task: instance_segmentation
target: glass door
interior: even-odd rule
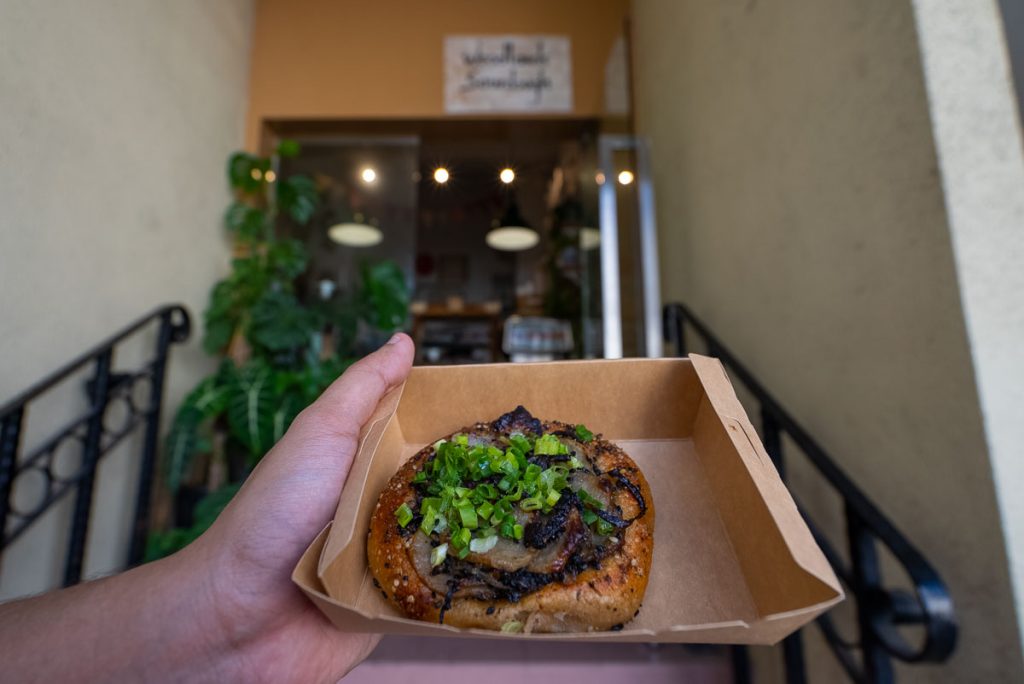
[[[638,136],[605,134],[598,137],[598,170],[597,174],[600,229],[596,263],[599,273],[599,289],[602,353],[604,359],[641,356],[655,357],[662,356],[661,309],[653,190],[650,175],[648,144]],[[591,298],[598,289],[596,279],[587,280]]]

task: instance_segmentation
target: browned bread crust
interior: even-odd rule
[[[444,624],[462,627],[500,630],[503,625],[518,623],[516,631],[533,632],[579,632],[620,629],[638,613],[648,581],[652,558],[655,511],[648,483],[632,459],[617,446],[598,436],[582,447],[603,473],[616,471],[637,489],[646,503],[645,512],[635,496],[625,488],[614,489],[611,502],[621,508],[623,520],[636,517],[619,535],[621,541],[602,558],[598,567],[587,569],[564,581],[555,581],[524,595],[517,601],[502,599],[483,600],[467,597],[455,597],[444,613]],[[394,512],[403,503],[414,498],[412,479],[434,453],[434,446],[428,446],[409,459],[391,479],[381,494],[372,518],[368,538],[368,563],[379,589],[389,601],[410,618],[438,622],[446,598],[430,587],[417,572],[410,553],[412,537],[401,533]],[[543,423],[544,433],[571,434],[573,426],[554,421]],[[467,433],[491,429],[489,424],[477,424],[454,433]]]

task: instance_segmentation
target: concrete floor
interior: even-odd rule
[[[567,683],[606,684],[641,681],[647,684],[690,682],[702,684],[728,684],[732,680],[727,652],[723,649],[675,645],[505,642],[496,640],[386,636],[372,656],[345,678],[345,684],[393,684],[412,682],[419,684],[457,684],[462,681],[477,684],[503,684],[558,681]]]

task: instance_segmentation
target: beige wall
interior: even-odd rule
[[[722,336],[936,565],[950,585],[962,623],[961,643],[949,668],[905,668],[906,681],[1018,681],[1024,676],[1001,527],[953,252],[941,170],[936,153],[911,0],[814,0],[695,2],[638,0],[634,3],[636,103],[639,130],[652,138],[665,300],[685,300]],[[838,532],[838,505],[806,471],[796,471],[793,485],[817,516]],[[835,666],[820,664],[811,681],[830,681]],[[994,145],[1020,145],[1016,137]],[[816,635],[810,649],[821,654]]]
[[[572,2],[544,0],[436,0],[428,3],[403,0],[258,0],[255,19],[247,139],[250,149],[258,145],[261,120],[283,118],[313,119],[336,118],[426,118],[443,116],[443,37],[448,34],[542,33],[568,35],[572,43],[575,116],[600,116],[604,109],[603,83],[606,63],[616,38],[620,35],[629,0],[589,0]]]
[[[0,218],[0,346],[5,362],[0,375],[0,403],[141,314],[164,302],[183,302],[198,316],[214,279],[226,272],[228,253],[219,222],[228,197],[223,170],[227,153],[242,145],[252,7],[247,0],[168,2],[149,1],[124,4],[108,2],[4,3],[0,11]],[[115,567],[125,559],[124,539],[134,485],[132,452],[112,454],[104,474],[87,568],[92,575]],[[5,556],[0,598],[46,589],[59,578],[60,564],[46,565],[46,558],[63,559],[64,538],[57,535],[67,505],[14,545]],[[197,334],[186,348],[174,349],[167,396],[169,411],[210,362],[198,351]],[[81,384],[29,415],[29,440],[54,427],[80,402]]]
[[[1019,493],[1024,474],[1021,446],[1024,442],[1024,256],[1024,168],[1019,117],[999,10],[994,0],[916,0],[915,5],[932,116],[967,327],[984,420],[990,459],[993,467],[1016,594],[1018,621],[1024,620],[1024,500]]]

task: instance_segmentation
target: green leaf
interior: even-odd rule
[[[360,294],[363,314],[368,323],[383,332],[393,332],[404,326],[408,315],[409,297],[404,273],[395,262],[387,260],[372,265],[362,264],[362,288]]]
[[[223,374],[219,372],[204,379],[186,396],[178,410],[166,439],[163,457],[164,476],[168,487],[172,492],[176,492],[192,464],[196,455],[203,450],[203,440],[200,433],[201,427],[226,409],[228,397],[228,388],[224,382]]]
[[[205,332],[203,340],[203,347],[206,352],[212,354],[218,353],[226,347],[229,343],[235,328],[235,321],[232,320],[225,316],[219,316],[215,318],[207,315],[205,321]]]
[[[232,374],[227,410],[228,420],[232,433],[252,455],[257,458],[263,455],[273,444],[273,418],[275,398],[271,382],[271,372],[268,366],[261,361],[252,361]]]
[[[225,227],[239,239],[246,241],[252,241],[262,237],[265,233],[265,227],[266,215],[264,211],[240,202],[235,202],[230,206],[225,214]]]
[[[200,411],[186,403],[182,405],[177,413],[166,438],[162,464],[166,483],[168,488],[172,493],[178,490],[185,475],[193,462],[198,450],[199,440],[199,427],[203,417]]]
[[[253,306],[250,313],[249,339],[254,345],[258,345],[272,351],[280,351],[293,350],[307,345],[312,334],[315,317],[300,304],[293,294],[272,290],[265,293]]]
[[[262,188],[264,182],[263,178],[266,171],[270,169],[270,160],[243,152],[236,152],[229,158],[227,172],[229,183],[232,188],[251,194]]]
[[[313,180],[306,176],[300,175],[294,175],[279,181],[277,185],[277,201],[279,209],[288,214],[293,220],[302,225],[306,224],[313,215],[319,204],[319,197]]]
[[[282,157],[296,157],[300,151],[300,146],[298,142],[294,140],[287,139],[281,140],[276,149],[276,154]]]
[[[267,258],[269,267],[280,276],[290,281],[305,272],[308,262],[308,254],[303,243],[297,240],[290,239],[277,241],[269,245],[267,249]]]

